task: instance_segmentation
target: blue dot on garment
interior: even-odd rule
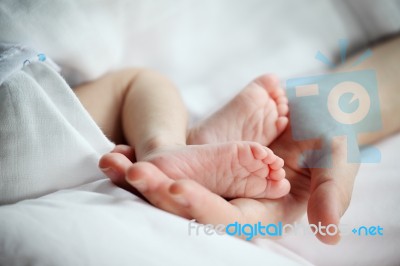
[[[37,56],[40,62],[41,61],[45,61],[46,59],[46,55],[42,53],[40,54],[37,55]]]

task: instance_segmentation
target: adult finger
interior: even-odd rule
[[[128,184],[138,190],[145,199],[155,206],[161,209],[186,218],[192,218],[186,211],[185,204],[186,200],[179,197],[173,197],[169,191],[170,187],[175,181],[167,176],[153,164],[146,162],[139,162],[130,166],[126,173],[126,180]]]
[[[116,145],[112,151],[110,152],[113,153],[119,153],[125,156],[132,162],[136,162],[135,151],[133,147],[132,146],[124,145]]]
[[[221,197],[213,193],[201,185],[192,180],[184,179],[175,181],[167,176],[154,165],[146,162],[140,162],[131,166],[127,172],[126,180],[133,186],[151,203],[155,206],[166,211],[188,218],[193,219],[200,223],[215,224],[226,224],[241,219],[241,212],[237,207],[231,204]]]
[[[174,199],[178,199],[177,202],[181,201],[182,206],[184,207],[189,215],[199,223],[210,224],[227,224],[234,221],[243,220],[242,214],[239,208],[225,200],[225,199],[207,189],[193,180],[189,180],[179,180],[172,184],[170,188],[170,193]]]
[[[125,174],[128,169],[133,163],[124,155],[120,153],[109,153],[104,155],[103,155],[99,162],[99,167],[105,175],[109,177],[112,182],[118,186],[127,190],[130,191],[132,187],[126,182],[125,178]]]
[[[318,225],[320,223],[322,229],[316,235],[318,239],[327,244],[336,244],[340,239],[340,234],[334,234],[339,225],[340,219],[345,212],[350,202],[354,181],[360,164],[347,163],[347,145],[344,140],[337,140],[333,143],[332,156],[326,156],[321,160],[328,160],[332,158],[333,166],[329,168],[325,168],[311,169],[311,192],[308,204],[308,218],[310,224]],[[324,228],[330,225],[334,225],[337,227],[330,226],[330,228]]]

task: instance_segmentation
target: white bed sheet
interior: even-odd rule
[[[233,265],[310,265],[309,263],[287,250],[282,254],[282,248],[264,250],[244,241],[228,236],[210,236],[203,234],[197,236],[188,234],[188,221],[155,208],[128,192],[115,186],[108,179],[104,179],[73,189],[61,190],[38,199],[22,201],[16,204],[0,207],[0,265],[8,266],[33,265],[56,265],[60,266],[81,265]]]

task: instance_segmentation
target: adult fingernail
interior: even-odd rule
[[[176,194],[172,194],[172,197],[175,202],[182,206],[188,207],[189,205],[189,203],[187,199],[182,196],[184,195]]]
[[[126,180],[129,184],[133,186],[137,189],[142,192],[145,190],[146,190],[147,186],[145,182],[146,181],[141,178],[133,178],[127,175]]]
[[[120,175],[112,168],[101,168],[101,171],[106,175],[113,181],[117,181],[119,179]]]

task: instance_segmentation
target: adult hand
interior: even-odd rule
[[[304,150],[314,149],[320,144],[318,140],[299,142],[293,140],[290,125],[282,135],[269,146],[279,156],[285,160],[285,170],[291,185],[291,192],[282,198],[276,200],[239,198],[228,201],[208,190],[204,187],[191,180],[172,180],[153,165],[143,162],[132,164],[134,151],[128,146],[117,146],[113,152],[105,155],[100,162],[100,166],[113,182],[119,186],[131,191],[134,187],[152,204],[162,209],[187,218],[206,224],[228,224],[236,221],[240,223],[255,223],[260,222],[264,224],[281,222],[290,223],[301,217],[307,209],[310,224],[318,224],[318,222],[325,226],[331,224],[338,225],[341,217],[344,213],[350,201],[354,179],[359,165],[347,163],[346,158],[347,148],[345,139],[337,139],[333,142],[331,154],[318,154],[318,161],[333,159],[333,166],[329,168],[300,168],[299,159]],[[336,244],[339,240],[339,235],[330,236],[317,233],[317,237],[326,244]],[[109,165],[114,165],[114,169],[110,169]]]
[[[113,153],[105,155],[100,162],[100,167],[106,168],[111,165],[116,165],[115,169],[109,169],[104,172],[116,183],[128,189],[135,187],[153,204],[167,211],[189,218],[195,218],[198,222],[216,224],[237,221],[243,223],[255,223],[259,221],[265,223],[281,221],[287,224],[297,219],[307,210],[309,222],[315,224],[320,221],[323,225],[338,224],[350,201],[354,181],[359,165],[347,163],[347,144],[345,139],[337,138],[331,142],[331,150],[324,153],[315,152],[314,161],[326,162],[332,158],[333,164],[331,168],[299,168],[299,159],[304,150],[317,150],[321,145],[320,140],[330,140],[336,126],[325,125],[325,129],[321,131],[322,120],[312,126],[307,123],[301,124],[307,129],[312,128],[318,131],[319,139],[300,142],[295,141],[292,137],[292,129],[290,124],[281,136],[270,145],[271,149],[284,160],[287,177],[291,184],[291,190],[289,194],[282,198],[275,200],[236,199],[228,201],[209,191],[205,188],[189,180],[181,180],[175,181],[170,179],[153,166],[140,163],[133,165],[133,150],[126,146],[117,146]],[[373,48],[373,56],[361,65],[354,67],[354,61],[358,58],[357,54],[337,71],[342,71],[350,70],[375,69],[378,80],[381,105],[386,107],[381,110],[383,123],[383,129],[377,132],[361,136],[359,140],[360,144],[368,144],[381,139],[400,130],[400,120],[393,119],[400,111],[399,97],[397,95],[400,75],[396,71],[398,67],[400,36]],[[144,171],[142,183],[148,186],[141,190],[138,180],[131,181],[130,177],[137,176],[135,171]],[[325,243],[332,244],[339,242],[339,236],[316,236]],[[302,116],[306,120],[313,116],[313,112],[305,112]],[[318,111],[318,109],[308,108],[308,111]],[[127,179],[132,185],[128,184]]]

